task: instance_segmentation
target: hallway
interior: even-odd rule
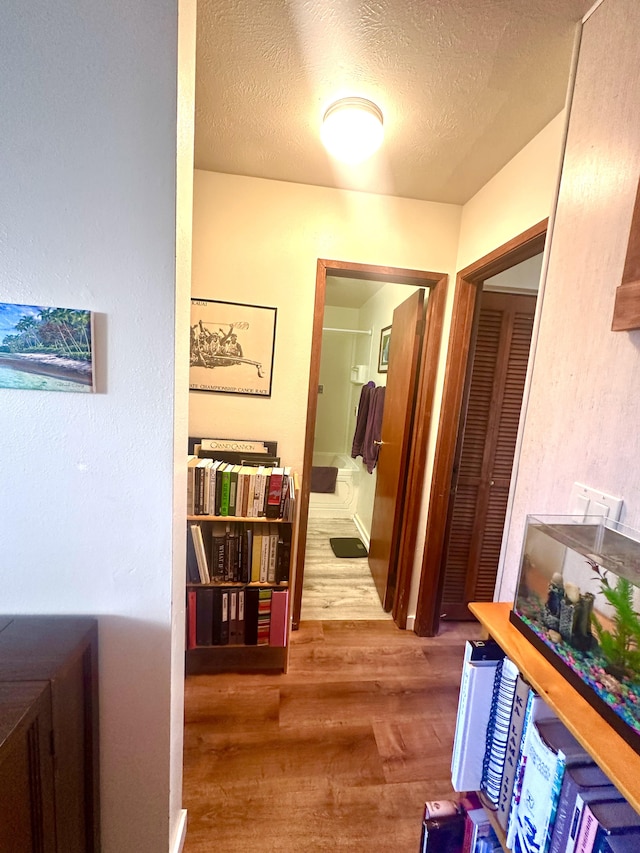
[[[301,620],[333,620],[392,619],[391,614],[383,611],[369,568],[367,558],[336,558],[328,541],[334,537],[361,537],[354,522],[348,519],[329,519],[309,518],[308,523],[301,616]]]
[[[185,692],[185,720],[184,807],[188,809],[188,830],[184,853],[287,853],[345,851],[352,853],[417,853],[424,801],[450,795],[450,760],[464,639],[480,635],[476,623],[446,623],[440,636],[428,640],[400,630],[390,621],[306,621],[292,634],[290,667],[287,675],[224,675],[187,677]]]

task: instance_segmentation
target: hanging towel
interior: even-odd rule
[[[363,452],[363,461],[369,473],[372,473],[376,466],[379,452],[379,445],[374,443],[381,440],[381,432],[385,394],[385,386],[379,386],[372,392],[369,408],[365,433]]]
[[[354,436],[352,446],[351,457],[356,458],[363,455],[366,428],[371,397],[372,393],[375,388],[375,383],[372,380],[362,387],[358,408]]]

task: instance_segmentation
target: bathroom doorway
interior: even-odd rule
[[[446,276],[429,272],[320,260],[318,265],[306,432],[300,531],[297,553],[297,568],[294,592],[293,624],[296,628],[300,619],[305,571],[306,547],[316,426],[321,424],[325,389],[319,395],[322,353],[329,335],[349,333],[328,332],[328,328],[350,328],[367,334],[353,336],[358,341],[348,345],[354,355],[346,366],[355,380],[345,397],[349,402],[348,413],[352,423],[345,430],[340,423],[338,430],[341,454],[320,444],[316,451],[331,454],[332,458],[350,456],[352,433],[362,386],[361,379],[386,387],[385,363],[379,359],[382,333],[391,323],[394,308],[420,287],[428,292],[427,309],[421,320],[421,330],[426,329],[424,356],[418,367],[409,405],[411,412],[404,450],[405,477],[404,490],[421,495],[425,445],[428,432],[435,379],[435,364],[439,346]],[[339,279],[338,285],[348,293],[349,280],[357,286],[367,282],[375,287],[368,294],[370,316],[360,310],[360,316],[347,315],[347,319],[358,321],[344,326],[328,326],[329,318],[337,312],[328,311],[325,320],[325,308],[345,308],[349,306],[329,305],[328,293],[335,283],[332,279]],[[393,547],[390,556],[395,568],[400,564],[402,553],[414,555],[419,498],[400,518],[393,518]],[[368,473],[357,499],[360,533],[367,541],[375,500],[375,478]],[[394,571],[394,579],[408,591],[410,578]],[[403,628],[406,624],[406,608],[404,614],[394,608],[394,619]],[[373,316],[375,307],[383,303],[386,311]],[[415,412],[416,430],[412,430]],[[389,295],[395,291],[393,300]]]

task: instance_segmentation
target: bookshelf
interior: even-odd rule
[[[636,811],[640,812],[640,756],[633,749],[529,642],[509,621],[510,603],[503,602],[493,603],[469,603],[469,609],[482,625],[489,637],[496,641],[535,690],[539,693]],[[507,850],[504,834],[493,818],[491,811],[487,810],[505,851]]]
[[[187,605],[186,674],[264,671],[287,672],[291,603],[289,591],[293,584],[294,555],[297,537],[299,508],[296,498],[299,488],[297,476],[291,473],[287,502],[279,517],[197,514],[187,514],[187,539],[191,536],[190,525],[198,525],[202,534],[211,581],[207,583],[190,581],[187,568]],[[196,637],[196,625],[201,625],[199,605],[209,594],[213,602],[220,602],[224,596],[229,628],[229,637],[222,640],[214,634],[211,643]],[[242,560],[238,564],[237,550],[230,559],[232,576],[223,578],[214,576],[215,531],[222,527],[237,540],[233,548],[244,548]],[[250,578],[255,555],[253,547],[256,538],[276,538],[271,565],[277,576]],[[233,595],[236,614],[239,607],[240,593],[244,598],[247,624],[252,602],[254,615],[259,619],[261,634],[257,642],[253,639],[245,642],[243,625],[234,638],[231,616]],[[280,629],[275,641],[270,629],[278,614]],[[269,552],[269,548],[258,560],[263,566]],[[269,602],[268,617],[264,616],[264,600]],[[243,559],[244,563],[243,576],[239,574]],[[219,547],[229,548],[228,537],[226,544]]]

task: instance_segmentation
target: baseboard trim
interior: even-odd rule
[[[186,837],[187,823],[187,810],[183,809],[180,814],[176,831],[170,853],[182,853]]]
[[[358,515],[356,513],[352,519],[364,544],[368,551],[370,547],[370,536],[368,532],[364,527]]]

